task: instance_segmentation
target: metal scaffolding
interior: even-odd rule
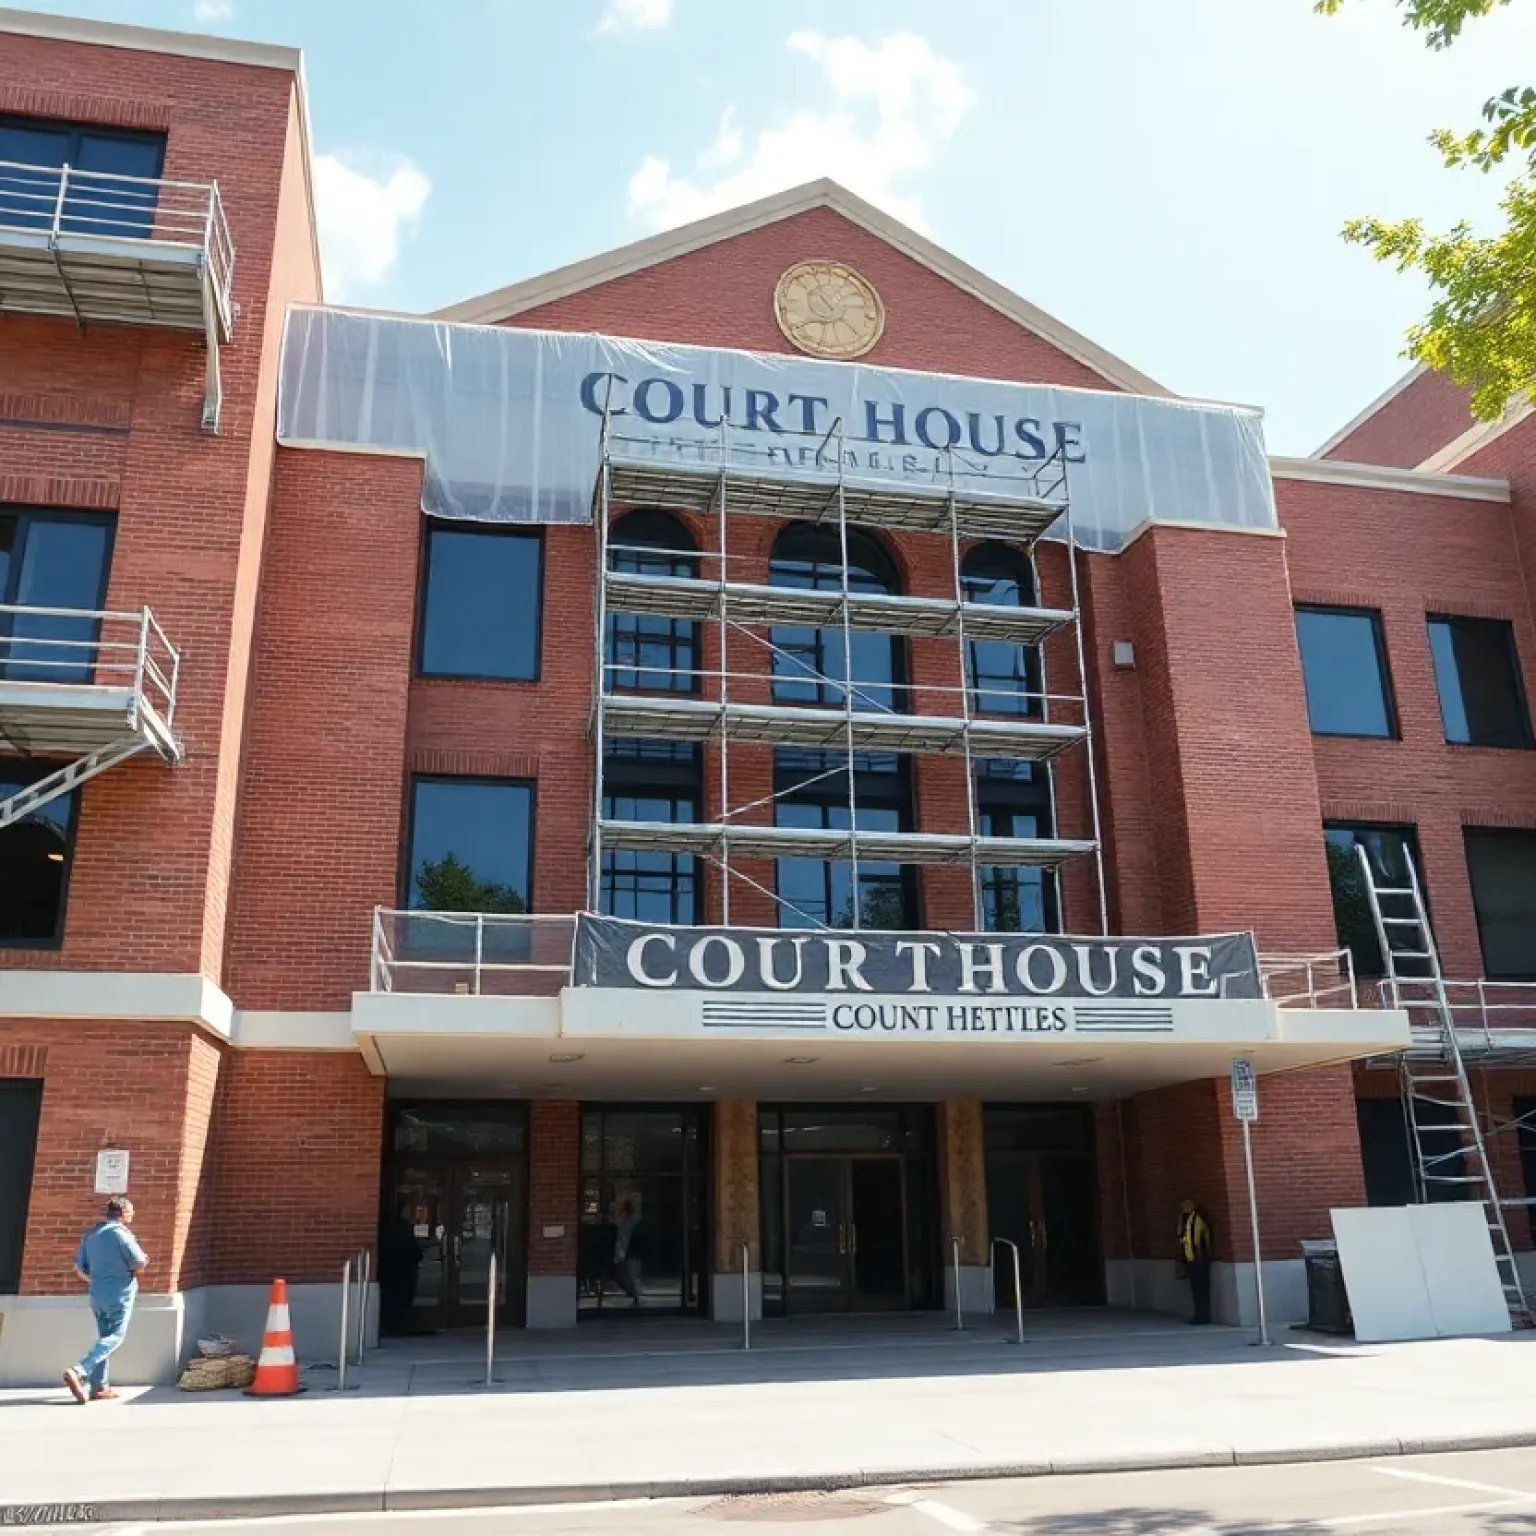
[[[700,856],[722,871],[721,919],[729,923],[732,880],[764,889],[732,860],[797,857],[849,862],[852,927],[863,927],[860,862],[968,867],[974,929],[984,925],[982,869],[1035,866],[1052,878],[1068,862],[1090,859],[1095,869],[1099,930],[1108,933],[1108,915],[1080,603],[1079,570],[1065,462],[1059,453],[1008,475],[994,473],[995,495],[957,487],[954,449],[934,450],[934,484],[849,485],[849,456],[875,444],[845,434],[839,421],[823,436],[782,432],[767,450],[742,447],[722,420],[716,445],[676,444],[677,456],[658,461],[655,440],[624,435],[605,411],[593,503],[599,574],[595,608],[592,735],[595,791],[589,854],[589,906],[600,907],[604,852],[634,850]],[[719,813],[693,823],[621,820],[604,816],[609,743],[627,738],[717,745]],[[963,833],[861,829],[855,760],[868,752],[947,756],[964,761],[968,829]],[[689,669],[699,687],[689,696],[617,688],[615,675],[683,671],[607,656],[609,617],[617,613],[715,625],[719,666]],[[807,589],[739,579],[746,557],[732,553],[732,520],[755,517],[815,524],[836,531],[840,579],[836,589]],[[940,713],[911,713],[891,707],[871,692],[893,686],[854,676],[854,634],[954,639],[957,670],[953,687],[898,685],[906,693],[954,697],[955,706]],[[952,568],[952,597],[902,596],[855,591],[850,585],[850,528],[928,535],[945,542]],[[979,758],[1043,764],[1053,836],[1020,839],[982,835],[975,778]],[[687,576],[612,570],[610,524],[616,512],[637,509],[684,512],[715,526],[697,551],[666,551],[692,570]],[[842,750],[843,766],[786,789],[735,804],[731,775],[732,745]],[[1038,647],[1038,684],[1028,713],[987,714],[968,659],[972,642]],[[962,569],[965,540],[997,541],[1020,550],[1033,576],[1035,606],[1004,607],[969,600]],[[848,828],[770,827],[739,818],[841,771],[846,779]],[[1058,837],[1056,759],[1079,750],[1085,758],[1086,836]],[[732,683],[784,681],[774,662],[792,663],[794,684],[815,684],[819,697],[841,697],[835,706],[765,703],[732,695]],[[770,632],[781,625],[838,633],[842,678],[777,645]],[[1066,548],[1071,604],[1041,607],[1037,541],[1053,529]],[[1052,694],[1046,682],[1044,641],[1069,631],[1075,643],[1077,690]],[[766,663],[762,673],[731,670],[732,636],[744,636]]]

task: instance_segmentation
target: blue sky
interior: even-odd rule
[[[1433,126],[1471,124],[1485,95],[1526,78],[1536,51],[1536,4],[1517,4],[1477,24],[1453,50],[1435,55],[1401,26],[1391,0],[1353,0],[1331,21],[1312,15],[1309,0],[809,0],[436,0],[32,0],[38,8],[299,45],[307,54],[329,296],[349,303],[427,310],[626,242],[670,224],[824,174],[836,177],[1179,393],[1263,405],[1272,452],[1306,453],[1402,372],[1401,335],[1423,307],[1423,289],[1339,240],[1340,223],[1353,213],[1421,214],[1433,225],[1487,217],[1498,188],[1482,176],[1443,170],[1423,139]]]

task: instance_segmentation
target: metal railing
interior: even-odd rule
[[[574,914],[508,914],[376,908],[374,912],[370,990],[376,993],[493,996],[555,996],[569,981],[576,920]]]
[[[1003,1246],[1010,1250],[1012,1257],[1012,1262],[1017,1330],[1017,1342],[1021,1345],[1025,1343],[1024,1324],[1024,1312],[1022,1292],[1020,1251],[1017,1243],[1008,1239],[994,1236],[991,1241],[988,1259],[992,1259],[998,1246]],[[989,1263],[989,1279],[993,1264]],[[995,1277],[992,1281],[995,1296]]]
[[[69,165],[54,167],[0,160],[0,243],[20,237],[44,235],[51,250],[67,243],[100,249],[123,242],[196,252],[212,286],[226,335],[233,321],[230,295],[235,253],[217,182],[194,182],[87,171]]]
[[[137,611],[115,611],[0,604],[0,682],[128,688],[153,709],[169,727],[173,722],[181,657],[147,606]]]
[[[1444,981],[1446,1003],[1461,1051],[1467,1055],[1536,1054],[1536,982],[1515,982],[1448,979]],[[1382,1006],[1408,1011],[1415,1043],[1439,1044],[1441,1026],[1438,1001],[1432,979],[1402,978],[1383,978],[1378,988]]]
[[[1360,1006],[1352,952],[1347,947],[1308,955],[1260,954],[1259,961],[1265,996],[1281,1008],[1304,1008],[1356,1009]]]

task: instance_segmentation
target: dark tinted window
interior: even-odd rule
[[[1031,715],[1040,713],[1039,648],[992,641],[968,642],[968,668],[973,710],[987,714]],[[1017,550],[998,544],[983,544],[968,551],[962,565],[962,591],[967,602],[991,606],[1016,608],[1035,605],[1034,584],[1029,564]]]
[[[542,541],[538,533],[475,531],[433,523],[428,526],[422,614],[420,628],[420,672],[449,677],[531,680],[538,676],[541,591]]]
[[[858,629],[850,632],[845,658],[843,629],[781,626],[771,629],[774,702],[785,704],[843,705],[843,681],[851,661],[855,710],[886,711],[903,709],[903,690],[896,685],[905,681],[903,644],[898,638]],[[833,592],[842,589],[842,553],[836,529],[808,524],[790,524],[775,539],[770,565],[770,584]],[[847,536],[849,590],[861,593],[900,593],[899,576],[892,558],[874,537],[853,530]]]
[[[1367,1200],[1369,1206],[1402,1206],[1419,1201],[1418,1156],[1400,1095],[1357,1100],[1357,1116]],[[1431,1204],[1471,1198],[1469,1186],[1455,1182],[1467,1175],[1463,1155],[1440,1157],[1453,1151],[1454,1139],[1448,1132],[1430,1130],[1424,1139],[1426,1152],[1438,1159],[1423,1189]],[[1455,1124],[1459,1114],[1451,1104],[1417,1098],[1414,1113],[1420,1128]]]
[[[1302,661],[1311,730],[1314,734],[1377,737],[1396,736],[1379,616],[1373,611],[1300,607],[1296,611],[1296,626]]]
[[[1522,748],[1531,746],[1531,730],[1511,625],[1501,620],[1431,616],[1428,626],[1447,742],[1490,747]]]
[[[1375,979],[1386,972],[1357,848],[1364,846],[1378,887],[1401,890],[1410,886],[1409,859],[1419,879],[1422,894],[1422,866],[1413,827],[1331,824],[1323,827],[1338,942],[1352,952],[1356,976]],[[1390,928],[1393,951],[1423,951],[1423,937],[1418,927],[1399,922]],[[1412,918],[1413,906],[1409,897],[1381,897],[1383,916],[1390,918]],[[1427,962],[1403,957],[1395,966],[1400,977],[1427,975]]]
[[[111,517],[20,509],[0,509],[0,604],[37,608],[101,609],[104,603],[112,535]],[[78,644],[92,642],[98,634],[98,621],[40,614],[0,613],[0,677],[71,684],[93,680],[89,653]]]
[[[0,1295],[18,1292],[28,1211],[34,1170],[35,1148],[41,1106],[42,1082],[22,1079],[0,1079]]]
[[[1464,832],[1469,873],[1480,936],[1485,975],[1491,979],[1536,980],[1536,832],[1467,828]]]
[[[841,754],[781,747],[775,754],[776,826],[847,829],[850,825],[847,770]],[[848,928],[854,925],[852,865],[848,860],[783,859],[775,861],[779,926]],[[906,761],[891,754],[858,754],[854,761],[854,784],[859,832],[890,832],[911,830],[910,779]],[[863,858],[859,862],[859,927],[881,930],[908,929],[917,927],[916,870],[909,866]]]
[[[163,172],[165,135],[53,121],[0,117],[0,161],[42,168],[37,171],[0,167],[0,227],[49,228],[57,210],[61,166],[95,174],[72,178],[61,227],[69,233],[107,237],[142,237],[151,233],[157,188],[118,178],[153,180]]]
[[[58,797],[0,830],[0,943],[21,946],[48,946],[62,939],[67,877],[75,806],[78,792]],[[0,757],[0,802],[56,770],[59,764],[38,764]]]
[[[612,611],[608,619],[608,687],[653,692],[694,692],[698,686],[698,624],[693,621]],[[689,578],[699,576],[694,542],[684,525],[668,513],[642,509],[619,518],[610,529],[609,567],[614,571],[657,577]]]
[[[977,812],[981,836],[1023,839],[1052,837],[1049,783],[1044,769],[1029,763],[984,759],[975,764]],[[1050,932],[1058,927],[1055,877],[1036,866],[985,865],[979,869],[983,928],[990,932]]]
[[[407,895],[410,907],[432,911],[527,912],[530,898],[533,787],[525,782],[457,779],[419,778],[413,781]]]
[[[650,756],[634,752],[622,754],[610,751],[604,762],[604,817],[611,820],[674,823],[699,821],[700,757],[695,743],[614,743],[626,747],[654,745],[667,750]],[[635,849],[604,849],[602,864],[601,910],[611,915],[645,922],[691,924],[700,920],[698,860],[694,855]]]

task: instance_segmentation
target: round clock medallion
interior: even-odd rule
[[[779,279],[774,296],[775,317],[782,332],[795,347],[811,356],[840,360],[854,359],[868,353],[881,338],[885,322],[884,306],[874,286],[851,267],[836,261],[803,261],[789,268]]]

